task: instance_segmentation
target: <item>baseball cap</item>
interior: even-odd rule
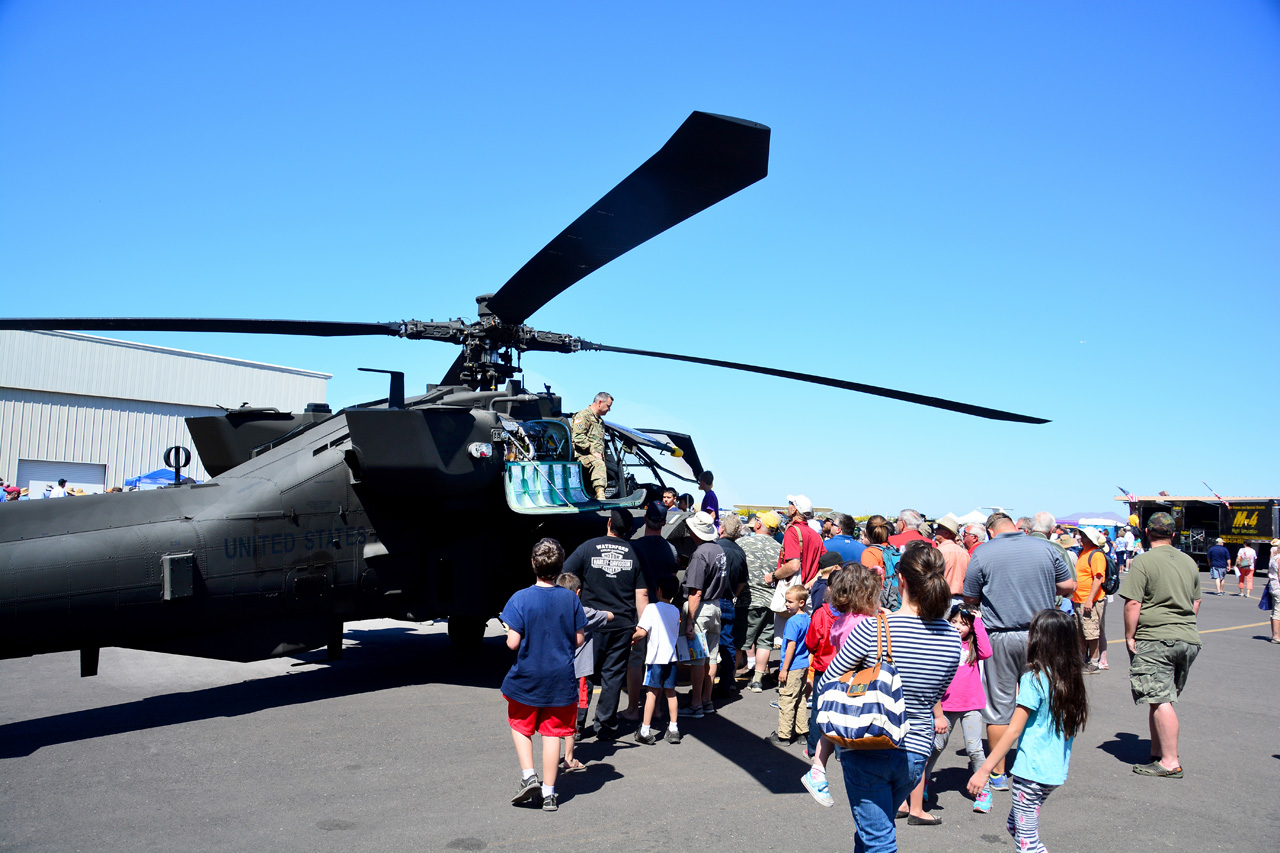
[[[813,509],[812,501],[803,495],[787,495],[787,503],[794,504],[798,511],[803,515],[808,516],[812,515]]]
[[[780,518],[776,512],[770,510],[758,514],[757,517],[766,528],[772,530],[777,530],[780,524]]]
[[[1176,525],[1174,519],[1169,513],[1163,512],[1158,512],[1149,517],[1148,522],[1148,527],[1154,527],[1172,530],[1176,529]]]
[[[666,507],[659,501],[657,502],[651,502],[647,507],[644,519],[647,525],[654,527],[660,527],[666,524]]]

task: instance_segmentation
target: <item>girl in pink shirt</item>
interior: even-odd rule
[[[947,723],[946,730],[936,733],[934,749],[925,770],[924,779],[929,780],[936,761],[946,747],[951,733],[959,722],[965,739],[971,771],[981,766],[986,759],[982,741],[983,729],[982,710],[987,703],[978,662],[992,656],[992,649],[979,612],[955,603],[950,612],[949,620],[959,631],[962,642],[962,659],[952,683],[943,695],[940,704]],[[985,813],[990,811],[992,798],[991,789],[987,785],[975,799],[974,812]]]

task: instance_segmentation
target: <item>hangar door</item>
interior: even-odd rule
[[[90,493],[100,493],[104,491],[106,476],[106,464],[31,460],[19,459],[16,480],[17,486],[30,488],[30,497],[35,498],[43,494],[45,485],[55,485],[59,479],[67,479],[69,488],[76,487]]]

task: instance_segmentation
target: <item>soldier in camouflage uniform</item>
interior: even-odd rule
[[[582,464],[586,476],[590,481],[596,499],[604,501],[607,476],[604,458],[604,431],[603,416],[609,412],[614,398],[606,392],[600,392],[595,396],[593,403],[576,414],[572,419],[571,432],[571,441],[575,459]]]

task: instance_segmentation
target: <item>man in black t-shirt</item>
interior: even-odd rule
[[[657,600],[657,587],[663,577],[678,575],[678,555],[675,547],[661,535],[666,518],[666,507],[661,503],[654,502],[648,506],[644,520],[644,532],[638,537],[629,541],[639,558],[641,569],[651,602]],[[640,720],[641,707],[644,696],[643,681],[647,648],[647,639],[643,638],[632,644],[627,670],[628,707],[618,715],[629,722],[636,722]],[[668,490],[671,494],[674,502],[674,490]]]
[[[613,740],[617,734],[617,707],[625,677],[631,639],[639,614],[650,601],[638,557],[627,538],[631,531],[632,520],[629,512],[614,508],[609,519],[606,536],[591,539],[579,546],[565,562],[565,571],[577,575],[582,581],[581,601],[584,607],[614,612],[614,619],[593,631],[595,672],[593,678],[601,688],[596,710],[595,731],[600,739]],[[585,724],[588,708],[579,709],[579,728]]]

